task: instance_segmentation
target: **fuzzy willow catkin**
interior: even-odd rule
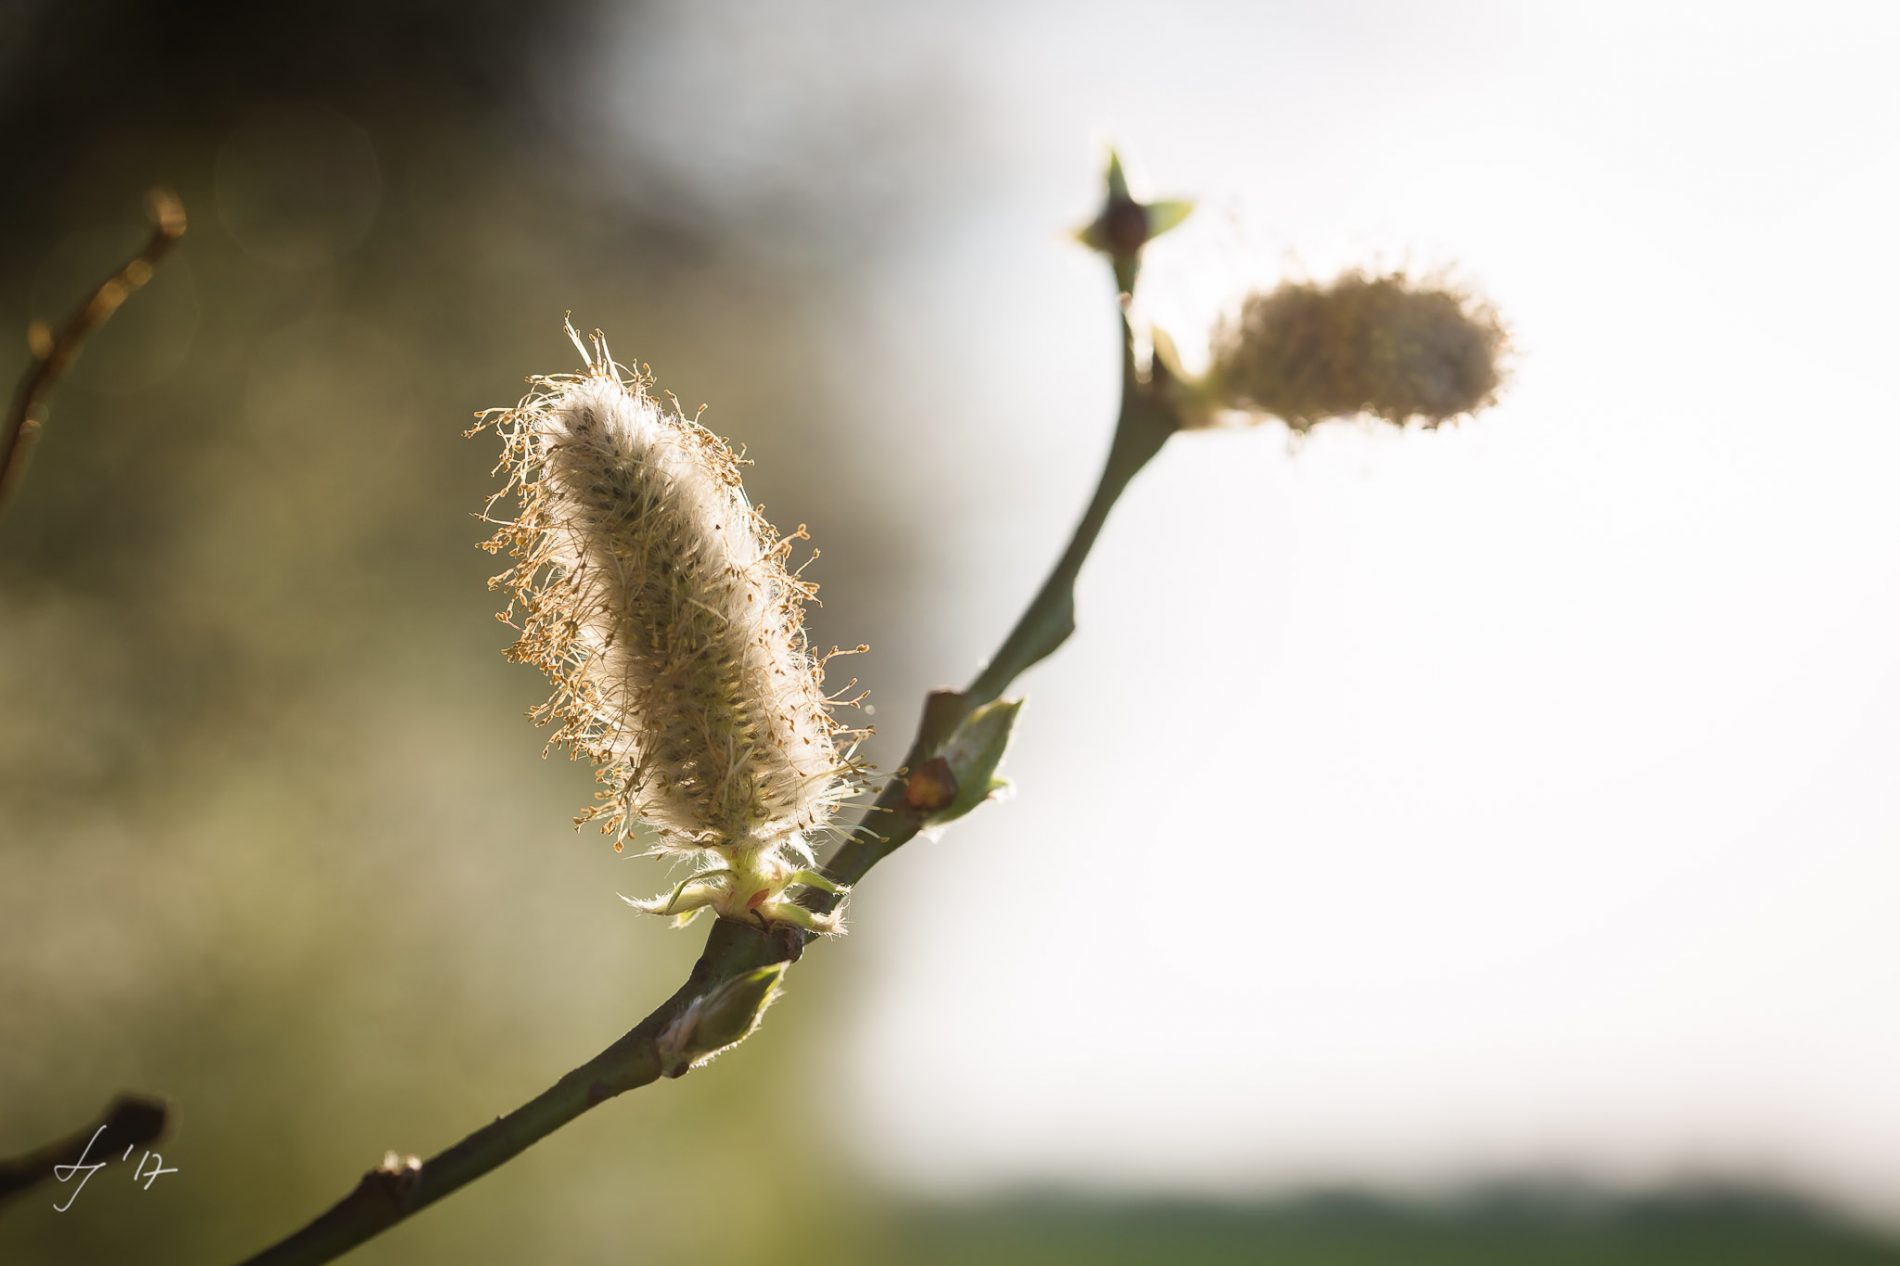
[[[1368,415],[1399,424],[1418,418],[1429,427],[1492,404],[1502,378],[1501,361],[1508,339],[1496,313],[1476,298],[1443,285],[1422,285],[1400,273],[1374,276],[1353,271],[1324,286],[1296,281],[1247,297],[1237,316],[1216,330],[1207,394],[1216,406],[1279,417],[1298,433],[1328,418]]]
[[[602,789],[578,822],[599,821],[619,851],[638,825],[651,829],[655,854],[687,857],[695,869],[668,897],[631,903],[656,913],[686,915],[708,906],[725,918],[834,929],[785,893],[794,884],[830,887],[815,870],[808,841],[855,789],[854,765],[823,685],[824,661],[809,648],[802,619],[816,588],[786,566],[803,528],[783,539],[743,494],[737,458],[724,439],[653,398],[651,380],[615,364],[598,332],[589,351],[568,327],[587,364],[583,374],[540,377],[518,406],[481,415],[501,435],[503,488],[491,498],[487,517],[499,526],[484,548],[508,552],[513,564],[489,583],[511,594],[504,618],[520,631],[507,655],[544,671],[553,693],[532,715],[557,727],[548,743],[595,762]],[[495,515],[511,499],[513,517]]]

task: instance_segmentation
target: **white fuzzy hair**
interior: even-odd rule
[[[744,497],[737,459],[725,440],[652,398],[649,381],[614,364],[598,334],[584,374],[541,378],[520,405],[489,417],[503,437],[506,484],[490,505],[513,494],[520,504],[486,547],[509,550],[515,564],[490,583],[511,590],[509,617],[521,633],[509,657],[541,667],[554,686],[537,719],[559,725],[551,740],[595,761],[605,788],[587,815],[622,842],[639,822],[654,829],[662,852],[699,854],[707,869],[700,900],[665,902],[667,912],[709,904],[728,915],[773,907],[794,866],[779,853],[807,856],[802,837],[828,824],[840,800],[854,791],[853,766],[823,687],[823,661],[811,652],[803,626],[804,607],[815,589],[785,565],[804,528],[784,540]],[[746,881],[716,882],[718,858]],[[773,891],[738,890],[757,881]]]

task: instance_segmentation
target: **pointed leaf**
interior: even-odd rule
[[[1079,243],[1096,251],[1108,252],[1109,247],[1106,228],[1106,216],[1100,216],[1084,227],[1070,231],[1072,238]]]
[[[1186,220],[1197,205],[1193,200],[1160,200],[1145,204],[1148,221],[1148,236],[1150,240],[1178,226]]]
[[[1109,202],[1130,200],[1130,196],[1122,163],[1118,152],[1111,148],[1109,152],[1106,179]]]

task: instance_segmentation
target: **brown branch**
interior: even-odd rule
[[[0,1204],[55,1176],[55,1167],[78,1166],[87,1154],[107,1161],[134,1147],[145,1147],[161,1139],[170,1124],[170,1109],[163,1100],[130,1094],[117,1097],[98,1119],[61,1138],[20,1155],[0,1160]]]
[[[51,393],[69,370],[86,338],[107,322],[130,295],[144,285],[187,229],[183,204],[168,190],[154,189],[146,196],[153,233],[142,250],[100,284],[69,318],[56,336],[46,323],[35,318],[28,326],[27,340],[32,359],[0,428],[0,510],[5,506],[22,479],[49,410]]]

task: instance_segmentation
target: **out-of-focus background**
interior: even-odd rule
[[[573,369],[565,310],[748,450],[752,495],[822,546],[817,641],[875,646],[852,664],[877,701],[875,760],[895,761],[927,687],[967,679],[1036,584],[1091,483],[1114,404],[1115,320],[1105,268],[1061,236],[1094,212],[1104,141],[1120,143],[1152,192],[1201,198],[1196,219],[1151,250],[1138,301],[1192,356],[1247,287],[1363,263],[1449,271],[1488,294],[1517,329],[1516,381],[1501,409],[1435,434],[1332,424],[1295,447],[1277,425],[1177,439],[1119,508],[1081,585],[1081,635],[1033,676],[1010,768],[1019,793],[881,868],[742,1053],[597,1111],[357,1255],[369,1262],[1896,1262],[1900,1211],[1900,507],[1891,365],[1900,114],[1889,77],[1900,21],[1888,5],[1165,4],[205,4],[0,3],[0,329],[62,313],[139,242],[142,190],[171,184],[192,216],[184,248],[83,353],[0,536],[0,1154],[68,1131],[122,1087],[166,1094],[181,1116],[149,1191],[123,1166],[0,1208],[0,1262],[175,1262],[235,1259],[316,1214],[389,1149],[432,1153],[598,1050],[678,983],[700,944],[615,900],[663,880],[566,825],[590,784],[521,718],[542,683],[504,661],[477,523],[494,445],[458,436],[475,409],[514,401],[527,374]]]

